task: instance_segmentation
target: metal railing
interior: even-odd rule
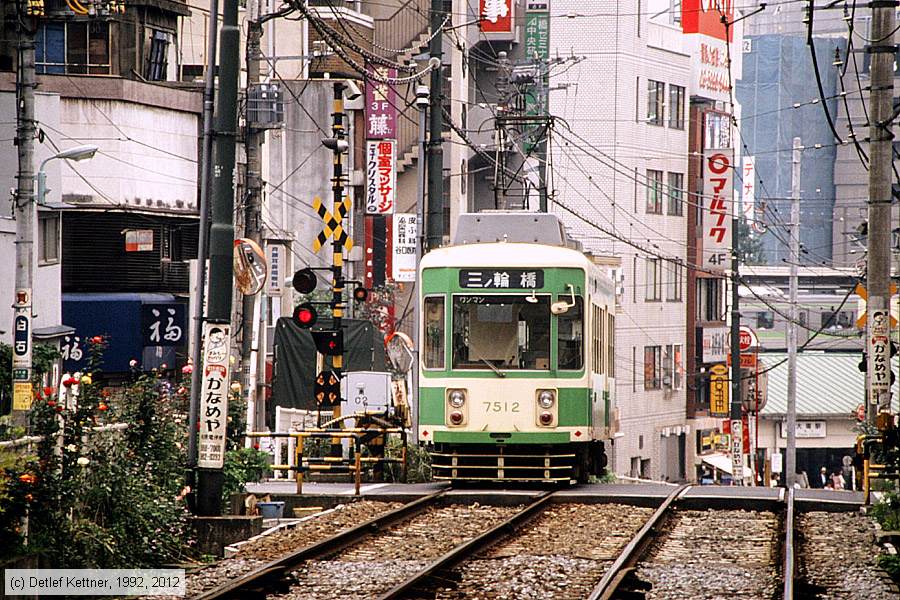
[[[23,453],[31,453],[34,445],[44,440],[46,436],[25,436],[14,440],[0,441],[0,450],[14,450]],[[85,432],[90,434],[124,430],[129,427],[129,423],[115,423],[87,428],[86,427]],[[55,437],[59,437],[63,435],[62,430]]]

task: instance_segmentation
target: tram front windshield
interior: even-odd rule
[[[458,295],[453,297],[452,325],[453,329],[453,369],[528,370],[550,370],[550,301],[548,296],[510,295]]]

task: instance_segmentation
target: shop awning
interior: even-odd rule
[[[732,459],[728,454],[721,453],[712,454],[701,456],[702,462],[714,467],[719,470],[729,474],[732,474]]]

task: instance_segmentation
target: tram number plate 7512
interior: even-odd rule
[[[492,402],[483,402],[485,409],[484,413],[492,413],[511,412],[515,413],[520,412],[520,402],[496,401]]]

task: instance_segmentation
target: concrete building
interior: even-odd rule
[[[589,16],[583,3],[556,0],[551,7],[551,55],[574,55],[583,58],[552,81],[550,112],[566,122],[567,128],[559,126],[552,143],[553,181],[556,193],[551,206],[588,250],[599,256],[618,257],[616,272],[621,291],[616,321],[616,399],[622,436],[615,441],[611,465],[617,473],[659,479],[682,480],[686,475],[688,425],[685,416],[685,378],[683,358],[685,342],[685,270],[687,232],[684,190],[688,163],[687,91],[691,80],[691,58],[680,27],[663,19],[651,20],[649,3],[600,2],[592,4]]]
[[[198,148],[200,95],[177,86],[177,20],[189,13],[185,3],[175,2],[129,5],[124,12],[78,17],[66,6],[47,5],[36,34],[36,68],[38,81],[36,163],[61,150],[86,143],[99,147],[91,161],[65,164],[58,160],[47,163],[50,192],[39,222],[37,282],[42,288],[35,309],[37,326],[63,323],[76,329],[61,340],[66,369],[79,369],[87,358],[86,337],[104,334],[110,345],[104,366],[106,373],[127,372],[131,357],[149,368],[165,363],[173,367],[186,359],[187,329],[188,260],[196,257]],[[7,115],[15,116],[12,99],[15,87],[15,35],[5,35],[0,44],[0,90]],[[2,149],[6,188],[14,187],[16,150],[10,134]],[[3,31],[11,31],[11,21],[6,19]]]

